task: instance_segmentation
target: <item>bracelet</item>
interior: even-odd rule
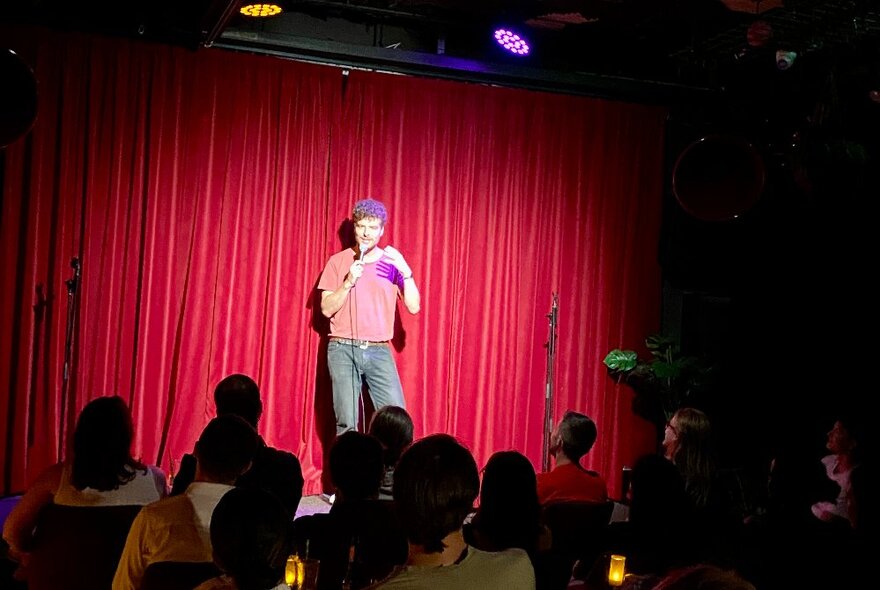
[[[404,281],[415,278],[414,277],[414,274],[412,273],[408,276],[404,276],[403,279]]]

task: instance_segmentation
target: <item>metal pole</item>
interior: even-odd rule
[[[542,459],[542,469],[545,473],[550,470],[550,437],[553,427],[553,412],[554,364],[556,348],[558,310],[558,294],[553,292],[551,310],[547,315],[549,322],[549,337],[546,345],[547,351],[545,391],[545,410],[543,434]]]

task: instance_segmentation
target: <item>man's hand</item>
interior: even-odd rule
[[[389,260],[398,270],[404,278],[409,278],[413,274],[412,270],[405,260],[402,254],[395,248],[389,245],[383,248],[385,255]]]
[[[353,263],[350,268],[347,276],[345,280],[347,280],[351,286],[354,286],[359,278],[361,277],[364,271],[364,263],[359,260]]]

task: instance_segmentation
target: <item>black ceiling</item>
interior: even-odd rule
[[[271,53],[324,62],[579,92],[613,93],[614,88],[720,88],[742,68],[775,68],[775,49],[783,48],[799,52],[799,59],[842,52],[862,55],[868,69],[877,69],[880,28],[880,3],[876,0],[280,0],[284,13],[269,19],[249,19],[237,13],[241,0],[132,0],[125,2],[102,0],[26,0],[8,8],[2,19],[35,22],[56,27],[138,37],[193,47],[216,46]],[[522,27],[532,42],[533,52],[527,59],[504,55],[490,40],[490,29],[499,24]],[[762,47],[748,45],[747,28],[759,18],[769,24],[773,35]]]

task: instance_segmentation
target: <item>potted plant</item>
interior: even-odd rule
[[[682,354],[678,341],[672,337],[656,334],[645,339],[650,358],[642,360],[635,351],[615,349],[609,352],[603,361],[610,375],[620,382],[625,382],[634,390],[633,411],[656,425],[660,437],[666,422],[679,407],[692,405],[697,397],[710,389],[715,375],[714,367],[703,358]]]

